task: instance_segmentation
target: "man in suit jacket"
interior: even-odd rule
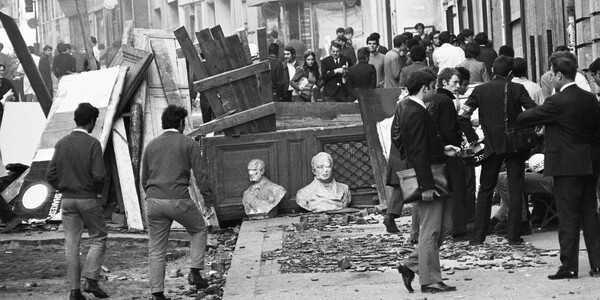
[[[425,108],[425,103],[430,102],[435,92],[435,77],[430,73],[419,71],[412,74],[408,81],[407,86],[410,96],[402,111],[400,122],[403,149],[406,156],[409,167],[414,168],[421,193],[422,199],[418,201],[418,206],[420,221],[419,247],[413,251],[405,262],[399,265],[398,270],[402,275],[403,281],[407,289],[412,292],[411,282],[414,278],[414,274],[418,273],[422,292],[439,292],[456,291],[455,287],[447,286],[442,280],[439,257],[439,249],[446,237],[450,232],[452,224],[449,199],[445,198],[433,198],[439,195],[435,188],[431,166],[435,164],[443,164],[446,160],[446,155],[453,156],[457,154],[460,148],[450,145],[445,146],[435,123],[429,112]]]
[[[293,47],[287,46],[284,50],[284,55],[285,61],[283,64],[284,86],[285,92],[283,101],[288,102],[293,101],[293,97],[296,101],[300,101],[300,97],[294,86],[290,84],[290,80],[295,76],[297,69],[301,67],[296,59],[296,51]]]
[[[458,90],[460,83],[460,74],[455,68],[445,68],[440,73],[437,80],[438,84],[438,88],[428,108],[435,122],[439,129],[444,144],[460,147],[462,140],[462,133],[459,129],[454,95]],[[452,233],[455,236],[467,233],[467,217],[465,214],[467,205],[466,189],[465,166],[462,157],[452,157],[447,159],[447,170],[453,193],[452,198],[452,218],[453,222]]]
[[[485,158],[482,164],[480,179],[480,186],[476,206],[474,231],[471,240],[471,244],[478,245],[483,243],[488,232],[493,192],[497,182],[499,172],[503,162],[505,161],[509,180],[510,199],[508,223],[508,239],[510,244],[518,244],[523,242],[520,236],[522,200],[522,186],[524,175],[525,162],[528,157],[529,151],[513,153],[507,151],[505,132],[505,115],[507,116],[509,129],[521,129],[526,128],[516,123],[517,115],[522,111],[522,107],[531,108],[536,106],[535,102],[531,99],[526,90],[521,84],[514,83],[507,80],[512,68],[513,63],[512,58],[501,56],[494,61],[493,69],[495,76],[493,80],[477,86],[461,108],[459,114],[459,121],[461,129],[471,143],[478,142],[478,137],[471,124],[470,118],[473,111],[479,107],[479,118],[485,137],[484,141],[485,146],[484,151]],[[505,88],[508,92],[505,97]]]
[[[268,47],[270,71],[270,76],[272,84],[272,91],[273,101],[276,102],[283,101],[285,96],[286,90],[284,73],[283,66],[278,60],[279,45],[272,43]]]
[[[582,228],[591,268],[590,275],[594,277],[600,277],[600,228],[597,199],[595,193],[600,171],[600,154],[599,135],[600,107],[594,95],[579,88],[574,82],[577,71],[577,63],[573,55],[555,54],[551,59],[552,82],[558,93],[546,99],[544,104],[521,113],[518,117],[518,122],[527,125],[545,125],[545,144],[544,175],[554,177],[554,195],[558,212],[559,228],[560,259],[562,264],[557,273],[547,277],[552,280],[574,278],[578,277],[579,235]]]
[[[348,96],[346,78],[347,73],[349,68],[353,66],[352,62],[347,57],[340,55],[341,46],[338,42],[333,42],[330,47],[330,53],[331,55],[323,59],[321,69],[322,78],[325,82],[322,91],[323,101],[330,102],[343,102],[347,101]]]
[[[374,66],[368,63],[369,57],[369,53],[367,48],[363,47],[358,50],[358,64],[351,67],[348,70],[347,76],[348,80],[347,85],[349,92],[349,100],[356,100],[358,96],[355,91],[356,88],[363,89],[375,89],[377,81],[376,70]]]

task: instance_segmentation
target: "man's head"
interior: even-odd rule
[[[372,34],[366,39],[367,46],[369,50],[369,52],[374,53],[376,52],[379,45],[379,37],[376,36]]]
[[[252,159],[248,164],[248,170],[249,180],[252,182],[259,182],[262,178],[265,171],[265,162],[259,159]]]
[[[292,46],[288,46],[284,48],[284,55],[285,61],[289,63],[293,63],[295,61],[296,57],[296,52],[295,48],[291,47]]]
[[[483,32],[481,32],[477,34],[474,39],[477,44],[480,45],[487,45],[489,40],[487,33]]]
[[[5,65],[0,63],[0,78],[4,78],[6,69],[6,66]],[[2,105],[1,103],[0,105]]]
[[[330,55],[335,59],[339,58],[340,56],[340,52],[342,47],[341,44],[340,44],[336,42],[332,42],[330,48]]]
[[[93,46],[96,46],[97,44],[97,40],[94,36],[90,36],[90,39]]]
[[[57,46],[57,51],[60,53],[65,53],[67,50],[67,48],[64,43],[59,43]]]
[[[437,83],[438,88],[442,88],[447,90],[452,93],[456,93],[460,86],[460,73],[456,69],[452,68],[444,68],[438,76]]]
[[[407,47],[407,49],[411,49],[413,46],[421,44],[420,43],[420,39],[419,41],[417,37],[413,37],[413,38],[408,39],[406,43]]]
[[[275,40],[278,39],[278,31],[274,30],[272,32],[271,30],[270,36],[271,34],[271,38]]]
[[[71,44],[67,43],[65,43],[66,52],[70,53],[72,49],[72,48]]]
[[[558,91],[566,84],[574,81],[577,71],[577,62],[575,57],[572,53],[568,52],[556,52],[550,57],[551,63],[551,67],[552,81],[554,88]]]
[[[114,41],[111,45],[111,47],[115,50],[116,50],[120,49],[121,45],[121,41]]]
[[[498,56],[506,56],[512,58],[514,58],[515,54],[514,50],[511,46],[505,45],[504,45],[499,48]]]
[[[345,47],[347,42],[347,38],[343,35],[336,37],[336,41],[341,44],[343,49]]]
[[[174,105],[170,105],[166,108],[165,108],[161,117],[162,124],[162,128],[166,130],[167,129],[177,129],[182,134],[185,127],[185,118],[187,117],[188,113],[186,109],[182,107]]]
[[[279,45],[275,43],[271,43],[268,48],[268,53],[269,55],[273,55],[278,56],[279,52]]]
[[[49,55],[48,56],[52,54],[52,52],[53,48],[51,46],[47,45],[46,45],[43,47],[43,51],[45,55]]]
[[[469,70],[463,67],[458,67],[454,68],[460,73],[460,78],[461,82],[458,91],[459,95],[463,95],[467,92],[469,83],[470,83],[470,74]]]
[[[409,55],[412,61],[415,62],[421,62],[425,60],[427,53],[426,55],[426,51],[425,47],[417,45],[410,47],[410,53]]]
[[[345,32],[346,33],[344,28],[340,27],[336,29],[336,37],[345,36]]]
[[[320,152],[312,158],[311,162],[312,170],[314,175],[317,180],[323,183],[328,183],[332,181],[333,177],[333,171],[332,173],[333,165],[333,161],[332,156],[325,152]]]
[[[4,47],[3,43],[0,43],[0,53],[2,51]]]
[[[406,46],[406,37],[402,35],[396,35],[393,40],[393,44],[394,48],[399,49],[401,51],[405,50]]]
[[[446,31],[439,33],[439,44],[442,45],[446,43],[451,43],[451,36],[450,32]],[[434,42],[435,44],[435,40],[434,38]]]
[[[431,98],[435,93],[435,84],[436,78],[431,74],[427,72],[419,70],[419,71],[414,72],[408,77],[407,82],[407,89],[410,95],[420,99],[425,102],[430,102]]]
[[[347,27],[345,30],[345,35],[348,40],[351,40],[353,38],[354,32],[353,27]]]
[[[439,47],[441,44],[439,39],[440,33],[440,31],[434,30],[429,35],[430,39],[436,47]]]
[[[74,112],[74,120],[78,128],[79,127],[83,127],[88,133],[92,132],[95,126],[96,121],[99,115],[99,110],[95,107],[88,103],[80,103],[77,108]]]
[[[595,61],[590,64],[589,69],[593,78],[594,78],[595,82],[599,87],[600,85],[600,58],[597,58]]]
[[[512,74],[514,77],[527,78],[527,63],[525,59],[518,57],[513,60],[513,63]]]
[[[424,34],[425,27],[423,23],[417,23],[414,27],[414,28],[417,32],[419,36],[420,35]]]
[[[470,29],[466,28],[468,29],[464,29],[459,33],[463,36],[466,43],[473,42],[474,40],[474,31]]]
[[[510,73],[512,71],[513,65],[513,58],[507,56],[501,55],[495,59],[493,63],[493,67],[492,70],[495,76],[507,77]]]
[[[468,42],[470,43],[467,43],[464,50],[465,54],[465,58],[469,59],[470,58],[476,58],[480,55],[481,51],[480,47],[477,43],[473,42]]]
[[[35,48],[33,46],[29,46],[27,47],[30,54],[35,54]]]
[[[360,61],[368,62],[369,56],[369,50],[367,47],[363,47],[357,50],[357,59]]]

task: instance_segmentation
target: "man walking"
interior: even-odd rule
[[[512,58],[502,55],[495,60],[493,67],[495,78],[488,82],[477,86],[459,111],[459,121],[461,129],[465,134],[470,143],[476,143],[479,138],[472,127],[471,116],[474,110],[479,108],[479,119],[485,135],[484,141],[485,146],[484,151],[485,158],[482,164],[479,189],[476,206],[474,230],[470,243],[474,245],[483,244],[488,231],[491,209],[492,197],[503,162],[505,162],[509,180],[510,200],[508,223],[508,241],[512,244],[519,244],[523,242],[520,235],[522,200],[522,187],[525,165],[529,153],[527,150],[514,153],[508,153],[505,130],[517,130],[525,128],[516,122],[517,115],[522,112],[522,107],[531,108],[536,106],[522,85],[511,82],[507,79],[513,67]]]
[[[170,105],[162,112],[162,127],[165,131],[149,143],[143,156],[141,182],[146,193],[149,242],[149,281],[153,299],[158,300],[166,299],[164,292],[165,260],[169,234],[172,222],[176,221],[185,227],[187,231],[191,235],[190,264],[190,272],[188,276],[188,283],[200,288],[208,288],[208,282],[201,276],[199,271],[204,268],[205,251],[207,240],[207,229],[197,205],[190,195],[188,190],[192,171],[205,202],[205,206],[213,206],[214,197],[205,172],[205,167],[199,145],[192,139],[182,134],[185,127],[185,119],[188,113],[184,108]]]
[[[43,48],[43,55],[39,61],[38,68],[41,76],[51,97],[53,97],[53,90],[52,73],[52,69],[50,61],[51,61],[52,52],[53,48],[46,44]]]
[[[431,101],[435,93],[435,77],[429,73],[418,70],[409,77],[407,84],[409,99],[403,109],[400,119],[400,125],[402,140],[402,146],[408,162],[408,167],[414,168],[422,198],[418,203],[420,233],[418,248],[414,250],[404,264],[399,265],[398,270],[402,276],[405,287],[411,292],[413,291],[411,284],[416,272],[418,273],[422,292],[442,292],[455,291],[456,287],[448,286],[442,281],[439,254],[439,249],[452,227],[451,208],[448,198],[437,198],[438,194],[434,187],[434,182],[431,168],[432,164],[443,164],[446,160],[446,155],[453,156],[461,149],[451,145],[445,146],[435,123],[429,112],[425,108],[427,103]]]
[[[586,92],[575,84],[575,78],[577,71],[577,61],[566,55],[559,53],[551,57],[552,82],[557,93],[547,99],[542,105],[526,111],[518,116],[517,121],[526,125],[545,125],[545,142],[544,175],[554,177],[554,195],[558,212],[559,228],[560,260],[562,264],[556,274],[547,276],[552,280],[577,278],[579,265],[579,245],[580,229],[582,228],[591,268],[590,277],[600,277],[600,227],[596,194],[596,187],[600,172],[600,145],[598,144],[600,112],[600,107],[597,100],[592,93]]]
[[[323,101],[328,102],[347,102],[348,94],[346,80],[346,75],[348,71],[348,68],[352,67],[353,65],[349,58],[341,55],[341,46],[338,42],[333,42],[330,47],[330,55],[322,60],[321,73],[324,83],[323,89],[322,91]]]
[[[98,201],[98,194],[102,193],[106,175],[100,142],[90,135],[94,128],[100,111],[89,103],[80,103],[74,113],[74,119],[77,126],[71,133],[61,139],[56,143],[53,156],[48,166],[46,175],[49,183],[62,194],[61,212],[65,235],[65,253],[67,264],[67,276],[71,291],[70,300],[86,299],[80,291],[80,242],[84,226],[88,229],[88,233],[91,243],[84,266],[83,275],[85,279],[84,292],[91,293],[98,298],[108,298],[107,293],[99,287],[98,282],[106,248],[107,231],[102,208]]]

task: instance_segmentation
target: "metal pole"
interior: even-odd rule
[[[39,44],[38,31],[39,24],[39,20],[37,18],[37,1],[34,0],[33,2],[34,8],[34,17],[37,22],[35,30],[36,32],[36,44],[40,45]],[[35,49],[38,50],[40,49]],[[37,51],[36,52],[37,54]]]

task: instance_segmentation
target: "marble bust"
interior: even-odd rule
[[[248,173],[251,184],[249,188],[244,191],[242,201],[245,212],[248,216],[268,214],[273,208],[277,206],[286,193],[286,190],[282,187],[272,182],[264,175],[265,169],[265,162],[259,159],[252,159],[248,165]]]
[[[351,200],[349,188],[346,184],[336,182],[333,176],[333,159],[328,153],[320,152],[312,158],[311,163],[314,179],[310,184],[301,189],[297,193],[296,200],[297,204],[308,211],[319,212],[342,209],[347,207]]]

